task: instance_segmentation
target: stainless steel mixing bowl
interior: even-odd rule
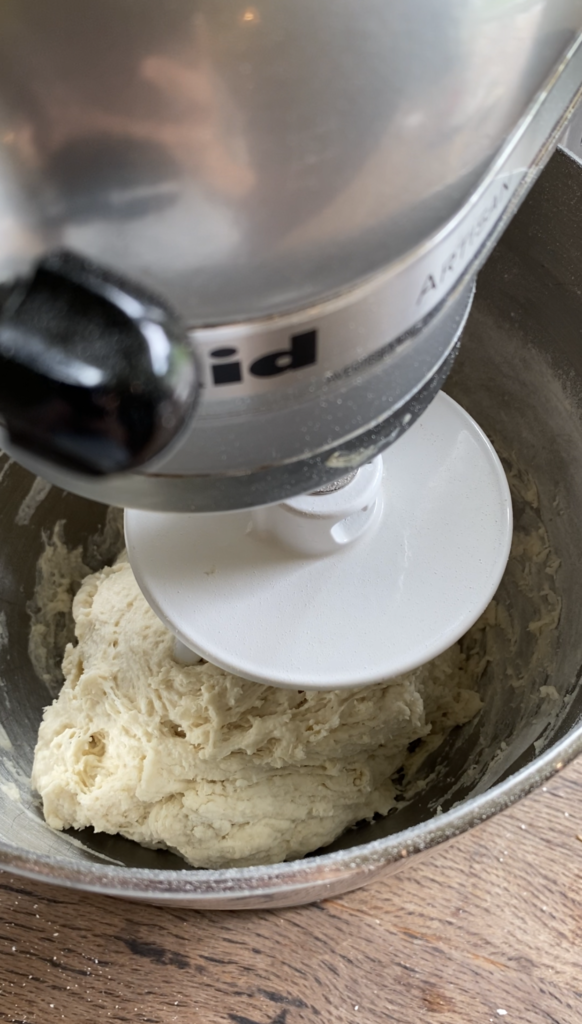
[[[0,464],[0,699],[0,760],[0,864],[17,873],[45,881],[149,902],[204,908],[279,906],[303,903],[360,886],[378,874],[410,864],[413,856],[461,833],[525,795],[582,751],[582,691],[579,681],[582,658],[582,515],[582,273],[582,167],[561,152],[556,153],[482,272],[458,361],[447,389],[477,418],[502,451],[536,481],[540,514],[561,565],[556,579],[562,605],[559,627],[552,638],[550,663],[534,666],[535,633],[528,629],[528,605],[515,582],[505,578],[499,597],[521,626],[519,641],[506,647],[507,672],[489,667],[482,679],[484,707],[478,718],[454,732],[423,767],[425,784],[415,797],[386,818],[352,829],[328,850],[302,860],[273,866],[212,871],[191,870],[171,854],[144,850],[125,840],[82,833],[71,837],[49,831],[27,783],[39,721],[51,694],[34,673],[28,654],[30,621],[27,606],[34,592],[37,559],[43,547],[42,534],[63,518],[68,544],[86,544],[104,522],[105,508],[68,494],[33,483],[33,478],[14,464]],[[521,514],[519,498],[515,507],[517,523]]]

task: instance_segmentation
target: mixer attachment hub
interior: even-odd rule
[[[292,550],[300,554],[316,556],[331,554],[356,541],[378,522],[382,513],[383,499],[382,479],[383,475],[383,461],[380,455],[358,470],[341,489],[327,489],[290,499],[279,504],[256,509],[251,514],[253,529],[258,536],[266,540],[275,539]]]

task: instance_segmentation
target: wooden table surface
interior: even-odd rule
[[[30,1024],[124,1022],[156,1024],[279,1024],[365,1022],[472,1024],[505,1021],[509,1024],[582,1024],[582,763],[581,759],[520,804],[396,875],[351,894],[314,906],[267,912],[199,912],[161,909],[82,895],[0,874],[0,1021]]]

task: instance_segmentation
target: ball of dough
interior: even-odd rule
[[[32,783],[41,796],[46,820],[55,829],[94,827],[97,832],[117,833],[150,847],[169,848],[197,867],[213,868],[278,862],[303,855],[329,843],[355,822],[388,812],[394,804],[395,788],[391,778],[404,761],[410,742],[434,733],[442,737],[455,725],[468,721],[481,707],[457,644],[432,662],[404,676],[366,688],[323,692],[280,689],[243,680],[207,663],[186,667],[172,660],[173,638],[144,600],[127,561],[86,577],[73,604],[78,644],[68,645],[63,664],[66,680],[58,698],[45,712],[35,753]]]

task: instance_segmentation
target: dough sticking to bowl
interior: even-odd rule
[[[402,799],[428,783],[423,765],[455,727],[474,719],[484,702],[506,701],[508,689],[523,691],[523,704],[533,699],[543,705],[558,638],[560,602],[556,587],[558,565],[539,514],[537,491],[531,478],[508,463],[516,523],[511,558],[498,597],[464,638],[437,659],[404,676],[371,687],[328,692],[283,690],[239,679],[209,664],[181,666],[172,659],[173,638],[144,600],[128,563],[122,560],[95,573],[63,545],[60,522],[39,565],[38,597],[32,610],[31,653],[38,653],[40,607],[50,613],[49,590],[54,590],[59,610],[72,600],[77,644],[68,644],[63,663],[65,682],[57,699],[45,710],[35,754],[31,784],[41,794],[46,821],[55,829],[92,827],[97,832],[122,835],[147,847],[174,850],[193,866],[213,868],[271,863],[299,857],[325,846],[357,822],[386,814]],[[473,770],[477,779],[488,746],[486,718],[476,734]],[[68,578],[78,561],[81,569]],[[45,657],[56,662],[53,649]]]

